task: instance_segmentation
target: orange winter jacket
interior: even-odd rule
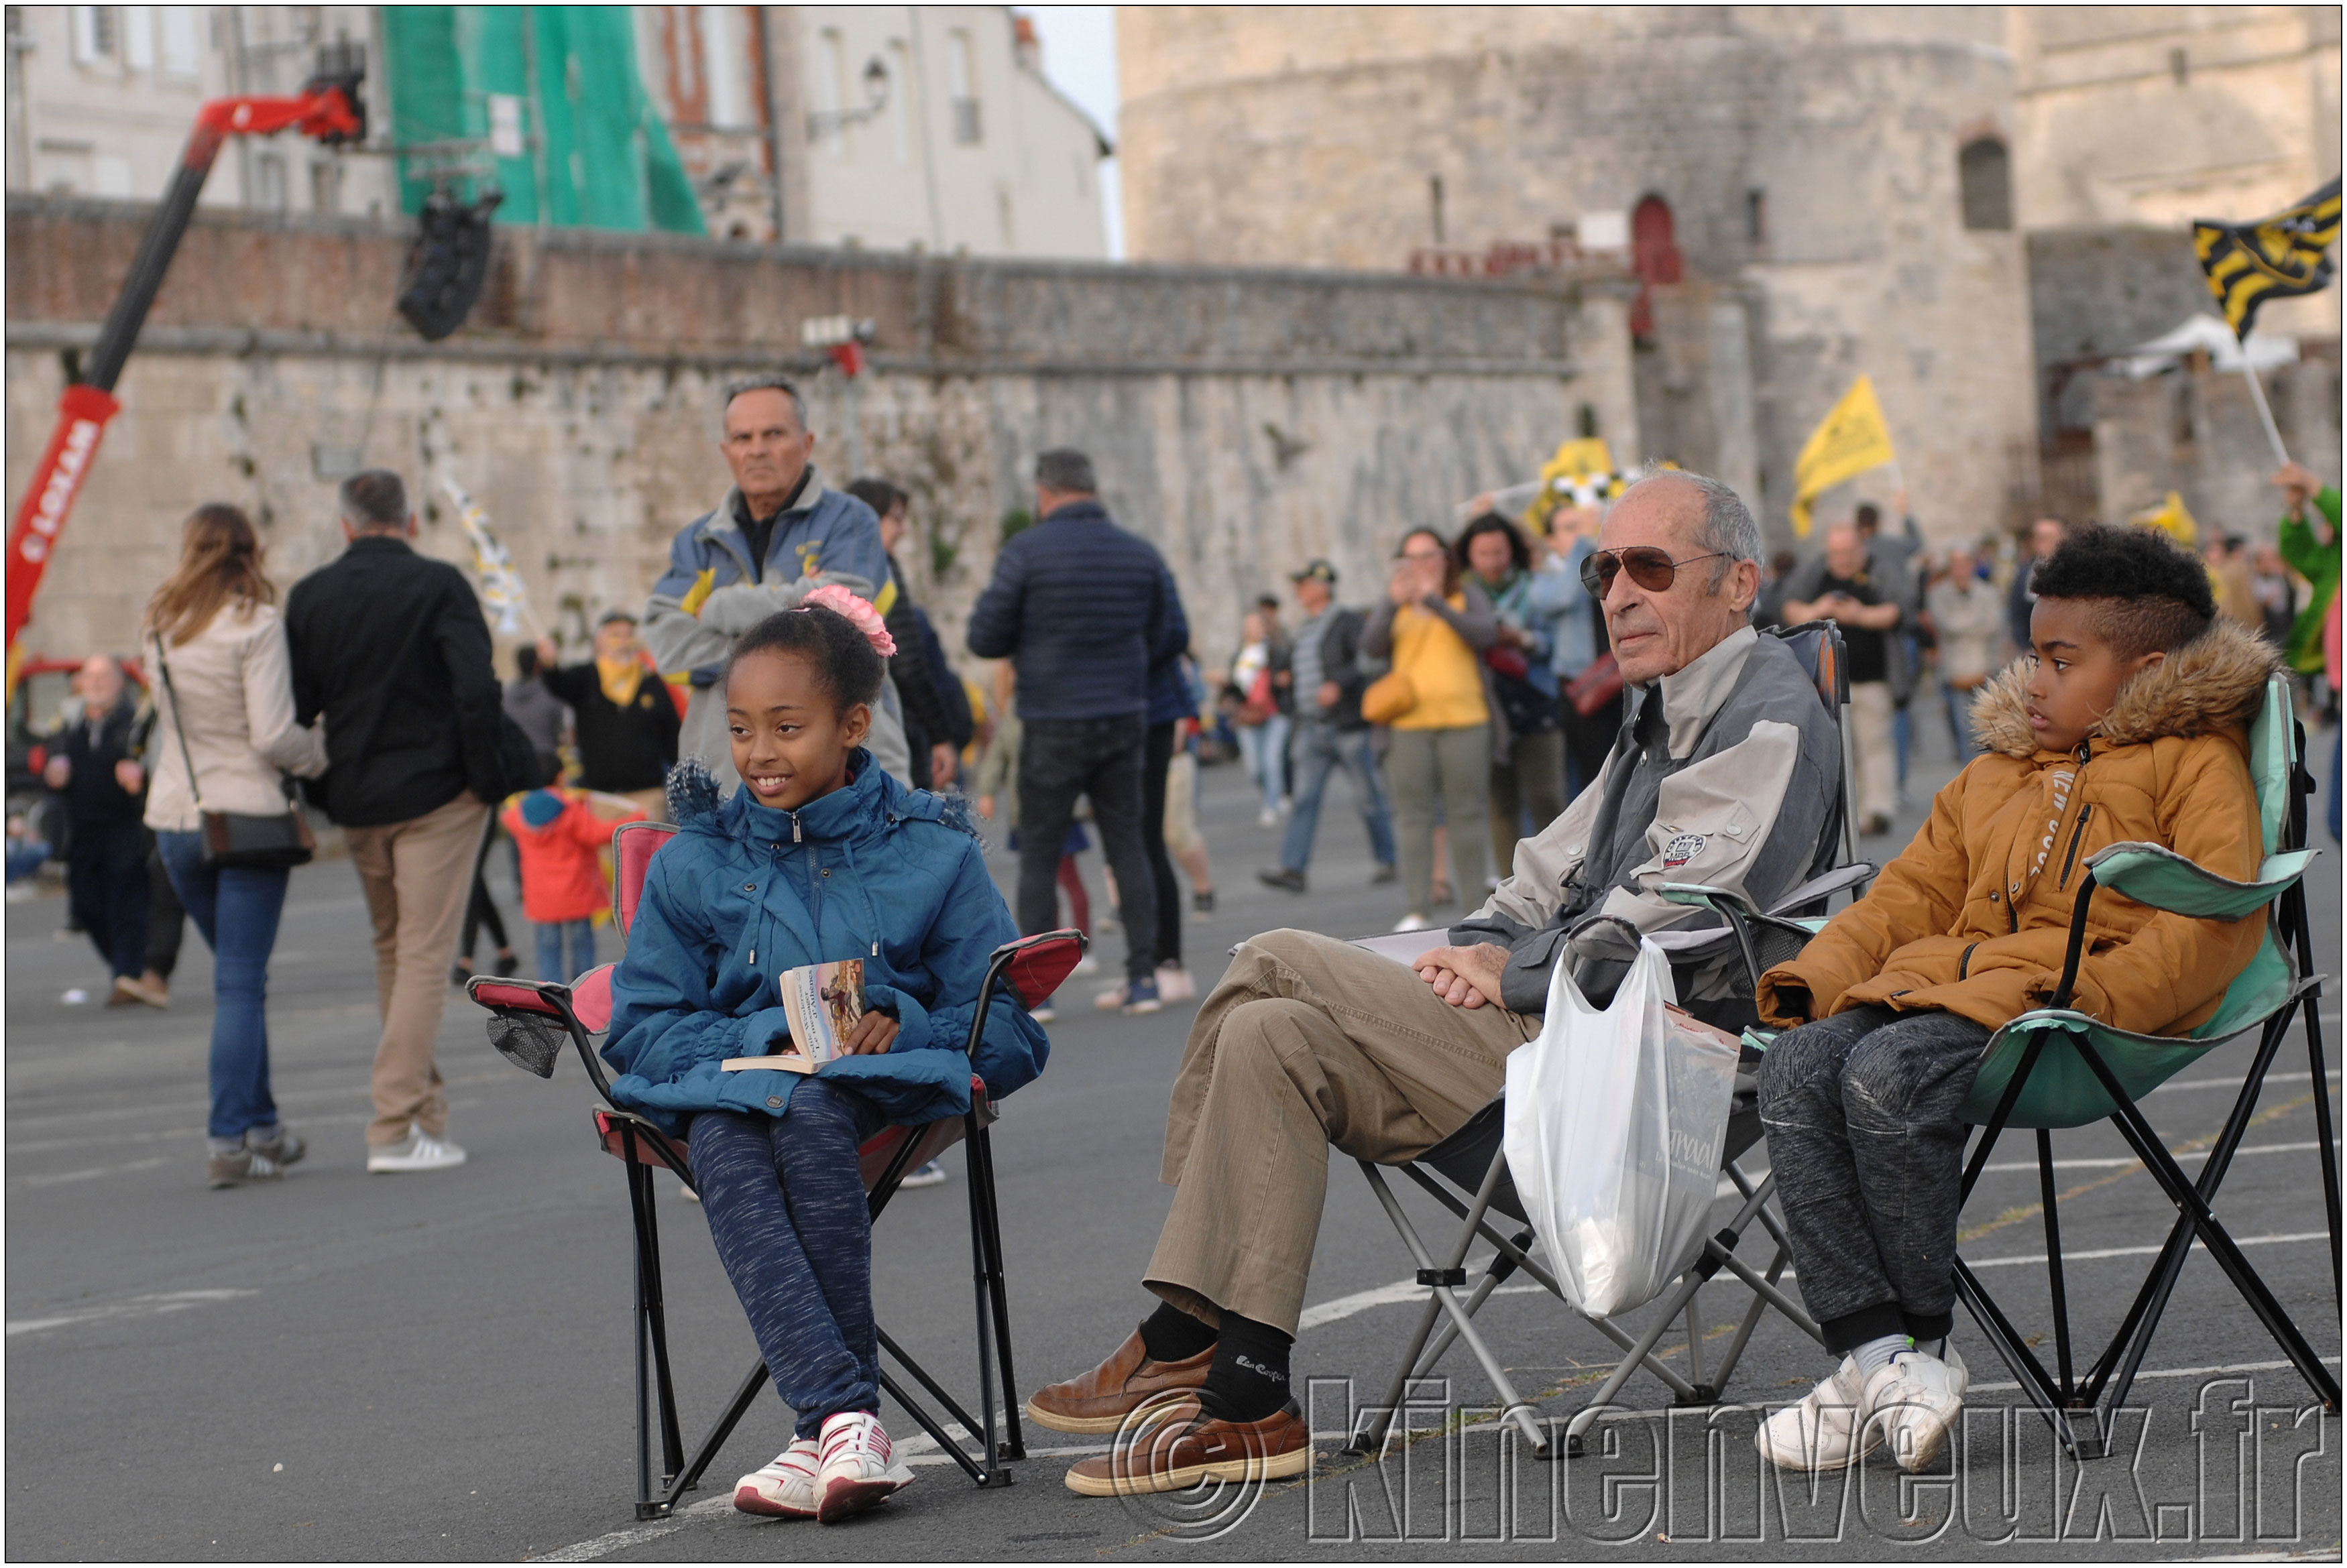
[[[2037,750],[2026,721],[2026,661],[2017,662],[1984,687],[1972,720],[1984,751],[1936,796],[1930,820],[1861,901],[1839,914],[1795,959],[1765,973],[1756,997],[1762,1020],[1779,1028],[1867,1004],[1953,1013],[1993,1029],[2049,1001],[2059,983],[2083,862],[2096,850],[2121,840],[2157,842],[2230,880],[2253,879],[2263,857],[2260,819],[2248,766],[2248,728],[2278,657],[2249,630],[2219,619],[2202,636],[2128,683],[2095,733],[2072,754]],[[2229,984],[2255,955],[2264,931],[2261,914],[2233,921],[2185,919],[2098,888],[2090,902],[2087,940],[2071,1005],[2114,1027],[2141,1033],[2181,1035],[2213,1015]],[[1806,987],[1808,1008],[1790,1012],[1782,991]]]
[[[524,912],[532,923],[553,924],[589,919],[610,907],[610,891],[599,852],[609,847],[613,829],[624,821],[644,820],[641,810],[613,817],[600,816],[583,796],[562,790],[567,801],[563,813],[541,828],[529,826],[522,813],[520,796],[504,809],[500,819],[519,851]]]

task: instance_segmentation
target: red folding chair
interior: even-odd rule
[[[600,1147],[624,1163],[634,1240],[637,1471],[635,1512],[638,1519],[663,1518],[699,1480],[769,1380],[763,1358],[755,1360],[705,1436],[688,1457],[683,1449],[668,1351],[653,1177],[658,1166],[691,1184],[685,1146],[645,1117],[615,1105],[593,1042],[610,1022],[612,965],[602,965],[569,984],[477,976],[466,991],[489,1013],[489,1042],[508,1062],[549,1079],[567,1045],[574,1048],[604,1105],[592,1114]],[[979,1446],[971,1453],[883,1366],[882,1387],[980,1488],[1009,1485],[1008,1461],[1025,1458],[1016,1401],[1006,1396],[1014,1386],[996,1187],[988,1128],[999,1115],[982,1080],[973,1072],[970,1113],[917,1126],[889,1126],[861,1146],[859,1162],[870,1214],[876,1222],[906,1175],[965,1137],[979,1360],[979,1413],[974,1417],[881,1328],[878,1345]],[[1008,942],[993,952],[966,1047],[974,1059],[991,1003],[1002,985],[1030,1008],[1051,996],[1081,959],[1088,941],[1081,932],[1063,929]],[[614,920],[624,937],[631,925],[651,858],[677,830],[667,824],[633,821],[614,830]],[[656,1485],[651,1451],[657,1424],[662,1467]]]

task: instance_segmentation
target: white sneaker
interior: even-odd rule
[[[1900,1353],[1891,1362],[1899,1379],[1879,1390],[1870,1410],[1897,1464],[1910,1473],[1922,1473],[1937,1461],[1961,1412],[1963,1395],[1969,1385],[1969,1371],[1952,1344],[1943,1359],[1916,1349]]]
[[[1129,984],[1123,981],[1096,993],[1093,1003],[1095,1009],[1101,1011],[1115,1011],[1122,1008],[1128,1001]]]
[[[1075,966],[1069,972],[1071,976],[1086,976],[1098,972],[1101,967],[1100,962],[1096,955],[1088,952],[1081,956]]]
[[[425,1172],[452,1168],[466,1163],[466,1151],[451,1142],[425,1133],[419,1128],[412,1128],[409,1137],[400,1143],[370,1148],[366,1169],[372,1174]]]
[[[1056,1021],[1056,1010],[1052,1003],[1047,1002],[1042,1004],[1030,1009],[1030,1016],[1035,1022],[1041,1024],[1048,1024]]]
[[[1280,811],[1275,807],[1267,806],[1261,809],[1258,815],[1258,826],[1262,829],[1270,829],[1277,827],[1281,820]]]
[[[848,1411],[825,1419],[820,1437],[820,1466],[815,1484],[817,1519],[824,1523],[832,1523],[870,1508],[914,1481],[910,1468],[894,1460],[891,1444],[876,1414]]]
[[[1801,1472],[1838,1471],[1863,1461],[1879,1445],[1884,1434],[1884,1422],[1869,1419],[1874,1408],[1874,1397],[1898,1379],[1896,1365],[1881,1368],[1861,1384],[1855,1359],[1845,1356],[1839,1368],[1799,1402],[1776,1411],[1756,1431],[1756,1445],[1761,1455],[1781,1469]]]
[[[1168,963],[1160,966],[1156,972],[1160,999],[1165,1003],[1178,1003],[1194,1000],[1197,993],[1196,981],[1185,968],[1178,964]]]
[[[764,1516],[795,1519],[818,1517],[816,1485],[820,1464],[820,1445],[815,1439],[797,1439],[782,1454],[762,1469],[737,1481],[733,1499],[733,1508],[742,1512]]]
[[[1402,917],[1391,930],[1397,933],[1428,929],[1430,923],[1428,916],[1423,913],[1412,911]]]
[[[948,1180],[948,1174],[940,1160],[932,1159],[903,1176],[899,1183],[900,1188],[923,1188],[941,1185]]]

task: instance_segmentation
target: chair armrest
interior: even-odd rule
[[[2255,881],[2241,882],[2219,876],[2157,843],[2130,841],[2110,845],[2085,861],[2097,884],[2153,908],[2198,919],[2240,920],[2261,910],[2298,881],[2315,850],[2287,851],[2265,858]]]
[[[1759,913],[1742,893],[1708,885],[1676,882],[1665,882],[1659,885],[1658,891],[1664,901],[1695,907],[1710,908],[1724,913],[1735,913],[1749,918]]]
[[[1859,860],[1829,871],[1787,892],[1768,912],[1782,915],[1829,897],[1834,893],[1871,881],[1879,874],[1880,867],[1872,862]]]

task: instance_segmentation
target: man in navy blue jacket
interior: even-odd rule
[[[1154,546],[1117,526],[1099,501],[1093,465],[1081,452],[1060,449],[1040,453],[1035,470],[1038,524],[1011,538],[969,620],[969,647],[977,657],[1013,659],[1024,738],[1019,768],[1020,866],[1017,911],[1022,934],[1057,926],[1056,871],[1078,797],[1089,795],[1109,866],[1116,878],[1128,946],[1126,1013],[1155,1013],[1161,1005],[1156,979],[1157,899],[1142,830],[1143,750],[1150,676],[1179,617],[1169,572]]]

